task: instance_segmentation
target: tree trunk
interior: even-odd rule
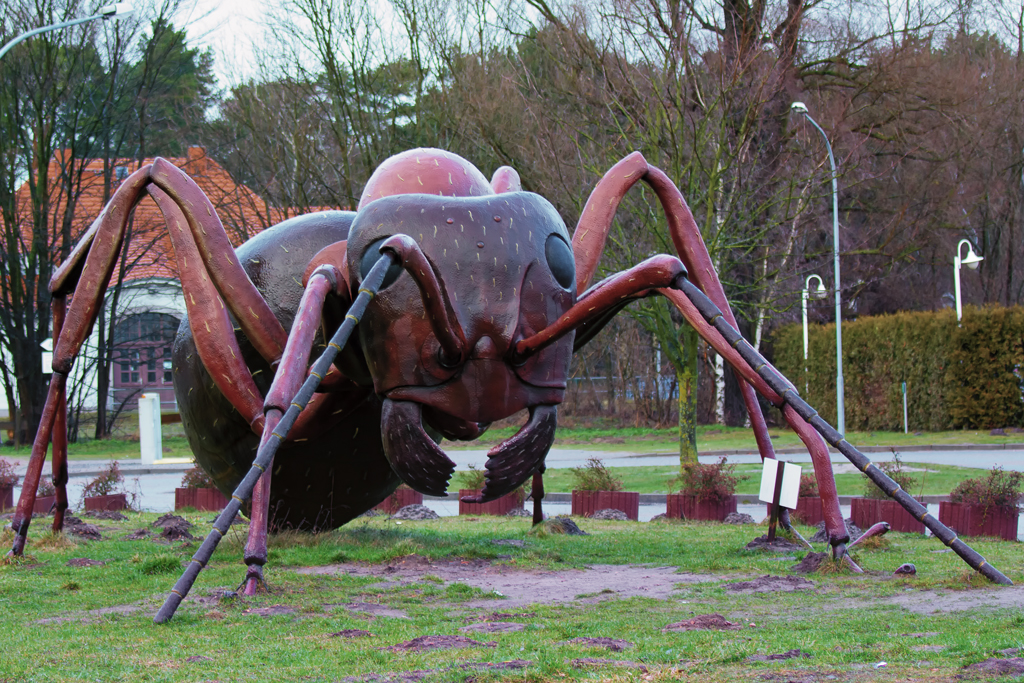
[[[715,354],[714,375],[715,399],[715,415],[716,423],[722,425],[726,425],[725,414],[725,375],[724,360],[721,355]]]
[[[698,344],[699,340],[696,330],[688,324],[683,323],[681,331],[684,361],[682,368],[677,369],[678,391],[678,412],[680,447],[680,461],[682,466],[693,465],[698,462],[696,440],[697,408],[698,378]]]

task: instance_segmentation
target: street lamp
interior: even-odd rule
[[[805,287],[801,292],[802,304],[803,332],[804,367],[805,389],[805,400],[808,393],[807,366],[809,343],[807,306],[809,297],[816,299],[821,299],[825,297],[827,292],[821,277],[816,274],[812,274],[805,280]],[[810,281],[816,278],[818,281],[818,287],[814,290],[810,290]]]
[[[792,102],[791,110],[804,116],[821,134],[825,142],[832,171],[834,269],[835,277],[835,298],[837,369],[837,427],[840,434],[845,434],[845,420],[842,337],[841,299],[840,276],[838,205],[837,174],[832,148],[825,132],[809,114],[806,105],[801,102]]]
[[[10,49],[27,38],[46,32],[70,27],[98,19],[124,18],[134,11],[128,3],[117,3],[101,7],[97,14],[81,18],[45,26],[28,31],[17,36],[5,44],[0,50],[1,59]]]
[[[954,260],[954,274],[955,296],[957,320],[959,326],[962,316],[960,273],[961,266],[965,266],[976,271],[983,258],[975,253],[969,240],[963,239],[958,243],[956,254]],[[968,248],[968,252],[967,257],[961,258],[961,250],[965,244]]]

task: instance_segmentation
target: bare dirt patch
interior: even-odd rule
[[[525,630],[526,625],[518,622],[483,622],[469,625],[459,628],[459,632],[486,633],[495,633],[516,632]]]
[[[102,538],[98,526],[82,523],[80,524],[72,524],[66,529],[69,533],[81,538],[89,540],[101,540]]]
[[[721,580],[722,576],[707,574],[677,573],[675,567],[656,567],[637,565],[594,565],[583,570],[571,569],[557,571],[525,570],[484,560],[431,561],[420,556],[413,555],[385,565],[369,565],[350,563],[296,569],[299,574],[373,576],[402,584],[418,581],[428,574],[449,583],[460,582],[490,593],[498,592],[504,597],[503,606],[516,607],[539,603],[562,603],[575,601],[579,595],[604,595],[618,598],[643,597],[666,599],[672,597],[679,584],[693,584]],[[476,608],[493,606],[492,601],[472,601],[467,606]]]
[[[369,631],[358,629],[346,629],[329,634],[329,637],[334,637],[350,639],[350,638],[373,637],[373,634]]]
[[[609,508],[598,510],[592,515],[592,519],[599,520],[624,521],[628,521],[628,517],[625,512],[615,509]]]
[[[388,607],[389,606],[374,603],[356,602],[351,603],[333,604],[328,604],[324,605],[324,609],[328,611],[338,608],[342,608],[352,612],[367,616],[371,619],[379,617],[383,617],[403,619],[409,619],[409,617],[404,611]]]
[[[492,641],[486,642],[475,641],[464,636],[446,635],[429,635],[418,637],[411,640],[381,649],[394,652],[413,651],[445,650],[454,649],[483,647],[492,648],[496,647],[497,643]]]
[[[955,612],[981,608],[1002,609],[1024,609],[1024,586],[1005,587],[955,591],[942,591],[930,590],[906,592],[879,601],[880,603],[898,605],[912,612],[920,614],[930,614],[938,612]]]
[[[193,525],[183,518],[169,513],[162,516],[153,522],[151,526],[159,528],[161,537],[169,541],[184,539],[191,540],[196,540],[189,532]]]
[[[571,664],[574,668],[607,667],[614,667],[634,669],[647,674],[648,670],[646,666],[638,662],[623,660],[616,660],[601,658],[579,658],[571,660]]]
[[[752,580],[726,584],[722,587],[728,592],[737,593],[763,593],[790,592],[813,588],[815,584],[811,581],[800,577],[792,576],[779,576],[765,575]]]
[[[288,615],[294,615],[297,611],[295,608],[283,605],[274,605],[266,607],[254,608],[244,610],[242,614],[248,614],[262,617],[266,617]]]
[[[73,567],[84,567],[103,566],[108,562],[86,558],[72,558],[66,562],[66,566]]]
[[[127,520],[129,518],[116,510],[94,510],[90,511],[86,511],[83,516],[98,519],[117,521]]]
[[[424,505],[414,504],[403,507],[392,516],[392,520],[422,521],[435,520],[440,518],[438,514]]]
[[[812,656],[798,649],[794,649],[781,653],[765,655],[758,654],[750,656],[746,658],[746,662],[762,662],[786,660],[796,658],[808,658]]]
[[[486,621],[490,622],[520,619],[528,619],[536,617],[536,612],[521,612],[517,613],[503,612],[493,612],[493,613],[477,616],[469,616],[464,619],[468,622],[475,622]]]
[[[98,623],[103,616],[112,615],[119,615],[123,616],[137,613],[144,609],[139,605],[115,605],[115,606],[100,608],[81,612],[70,612],[57,616],[34,621],[33,624],[59,624],[71,622],[77,622],[85,624],[89,624]]]
[[[604,648],[614,652],[620,652],[634,647],[633,643],[627,640],[604,637],[577,637],[565,642],[565,644],[580,645],[585,647]]]
[[[828,552],[823,552],[817,553],[813,552],[809,552],[798,564],[791,567],[791,571],[807,574],[812,573],[816,573],[824,562],[828,561]]]
[[[747,550],[788,553],[806,550],[806,546],[778,537],[769,542],[767,535],[763,535],[751,541],[745,546]]]
[[[662,632],[688,631],[697,630],[738,630],[742,627],[737,623],[727,621],[722,615],[714,613],[712,614],[699,615],[690,619],[670,624],[663,628]]]
[[[1024,658],[1017,657],[1009,659],[992,658],[966,666],[964,670],[974,674],[1007,676],[1008,675],[1018,676],[1024,674]]]
[[[340,683],[412,683],[437,674],[452,671],[475,671],[486,672],[521,671],[535,663],[525,660],[510,660],[496,663],[486,662],[470,662],[451,667],[434,669],[409,671],[392,674],[367,674],[359,676],[351,676],[340,679]],[[472,680],[471,676],[467,677],[467,681]]]

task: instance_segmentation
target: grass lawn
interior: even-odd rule
[[[732,584],[762,576],[787,577],[803,551],[783,559],[743,549],[763,528],[699,523],[656,524],[580,521],[588,537],[531,535],[524,519],[450,518],[423,523],[364,517],[337,531],[315,535],[291,533],[273,536],[267,575],[272,593],[247,600],[226,595],[241,580],[244,525],[234,527],[170,625],[154,626],[151,618],[198,542],[126,540],[130,531],[149,526],[156,515],[132,513],[125,521],[84,520],[99,527],[102,541],[48,535],[45,517],[32,525],[25,559],[0,563],[0,610],[4,624],[0,647],[0,681],[334,681],[374,674],[385,676],[433,669],[432,681],[491,681],[623,680],[751,681],[755,680],[950,681],[997,650],[1024,646],[1021,589],[989,586],[935,540],[893,533],[878,547],[861,550],[855,557],[868,574],[816,573],[790,591],[734,592]],[[972,545],[1018,584],[1024,579],[1019,543],[971,539]],[[461,650],[386,649],[422,636],[462,636],[477,643]],[[707,614],[719,614],[739,628],[725,631],[662,631],[667,625]],[[587,590],[575,586],[590,564],[615,565]],[[613,637],[632,645],[619,653],[571,639]],[[197,538],[208,532],[212,513],[189,514]],[[796,650],[808,656],[767,662],[747,658]],[[894,578],[891,571],[905,561],[917,564],[917,577]],[[491,579],[509,581],[508,596],[485,588]],[[554,578],[543,597],[530,591],[542,581]],[[485,626],[510,622],[523,626],[518,632]],[[622,580],[638,571],[651,573],[651,579]],[[481,669],[504,662],[505,671]],[[646,673],[623,663],[646,666]]]
[[[909,489],[913,495],[947,495],[961,480],[973,477],[983,476],[988,471],[983,469],[933,464],[919,464],[904,462],[905,466],[925,470],[913,472],[916,485]],[[621,479],[625,490],[643,493],[668,493],[669,481],[678,475],[678,467],[658,466],[633,466],[621,467],[608,467],[613,475]],[[736,466],[735,474],[747,477],[737,485],[737,494],[758,494],[762,469],[761,464],[741,464]],[[839,495],[862,495],[869,480],[859,471],[835,475]],[[547,491],[567,492],[572,490],[574,480],[571,469],[547,469],[544,475],[544,486]],[[452,490],[456,490],[463,474],[458,472],[453,479]],[[813,472],[811,466],[805,463],[802,468],[805,473]],[[674,491],[678,491],[678,485],[675,485]]]

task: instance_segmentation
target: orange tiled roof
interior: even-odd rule
[[[236,183],[225,169],[207,156],[203,147],[190,147],[187,156],[166,159],[187,173],[210,199],[218,214],[232,243],[237,246],[266,228],[303,211],[283,210],[271,206],[248,187]],[[136,207],[127,257],[125,281],[155,278],[178,279],[177,266],[162,214],[151,197],[146,196]],[[84,163],[80,195],[76,203],[71,231],[73,244],[103,210],[103,159],[78,161]],[[56,156],[50,161],[51,197],[61,194],[51,207],[51,247],[58,245],[60,219],[65,209],[67,197],[56,190],[61,171],[61,159]],[[27,181],[19,190],[17,200],[26,239],[31,240],[30,189]],[[114,173],[126,177],[139,168],[139,161],[119,158],[112,165],[125,170]],[[115,176],[112,192],[120,181]],[[151,157],[142,164],[153,163]],[[51,248],[52,253],[59,253],[59,249]]]

